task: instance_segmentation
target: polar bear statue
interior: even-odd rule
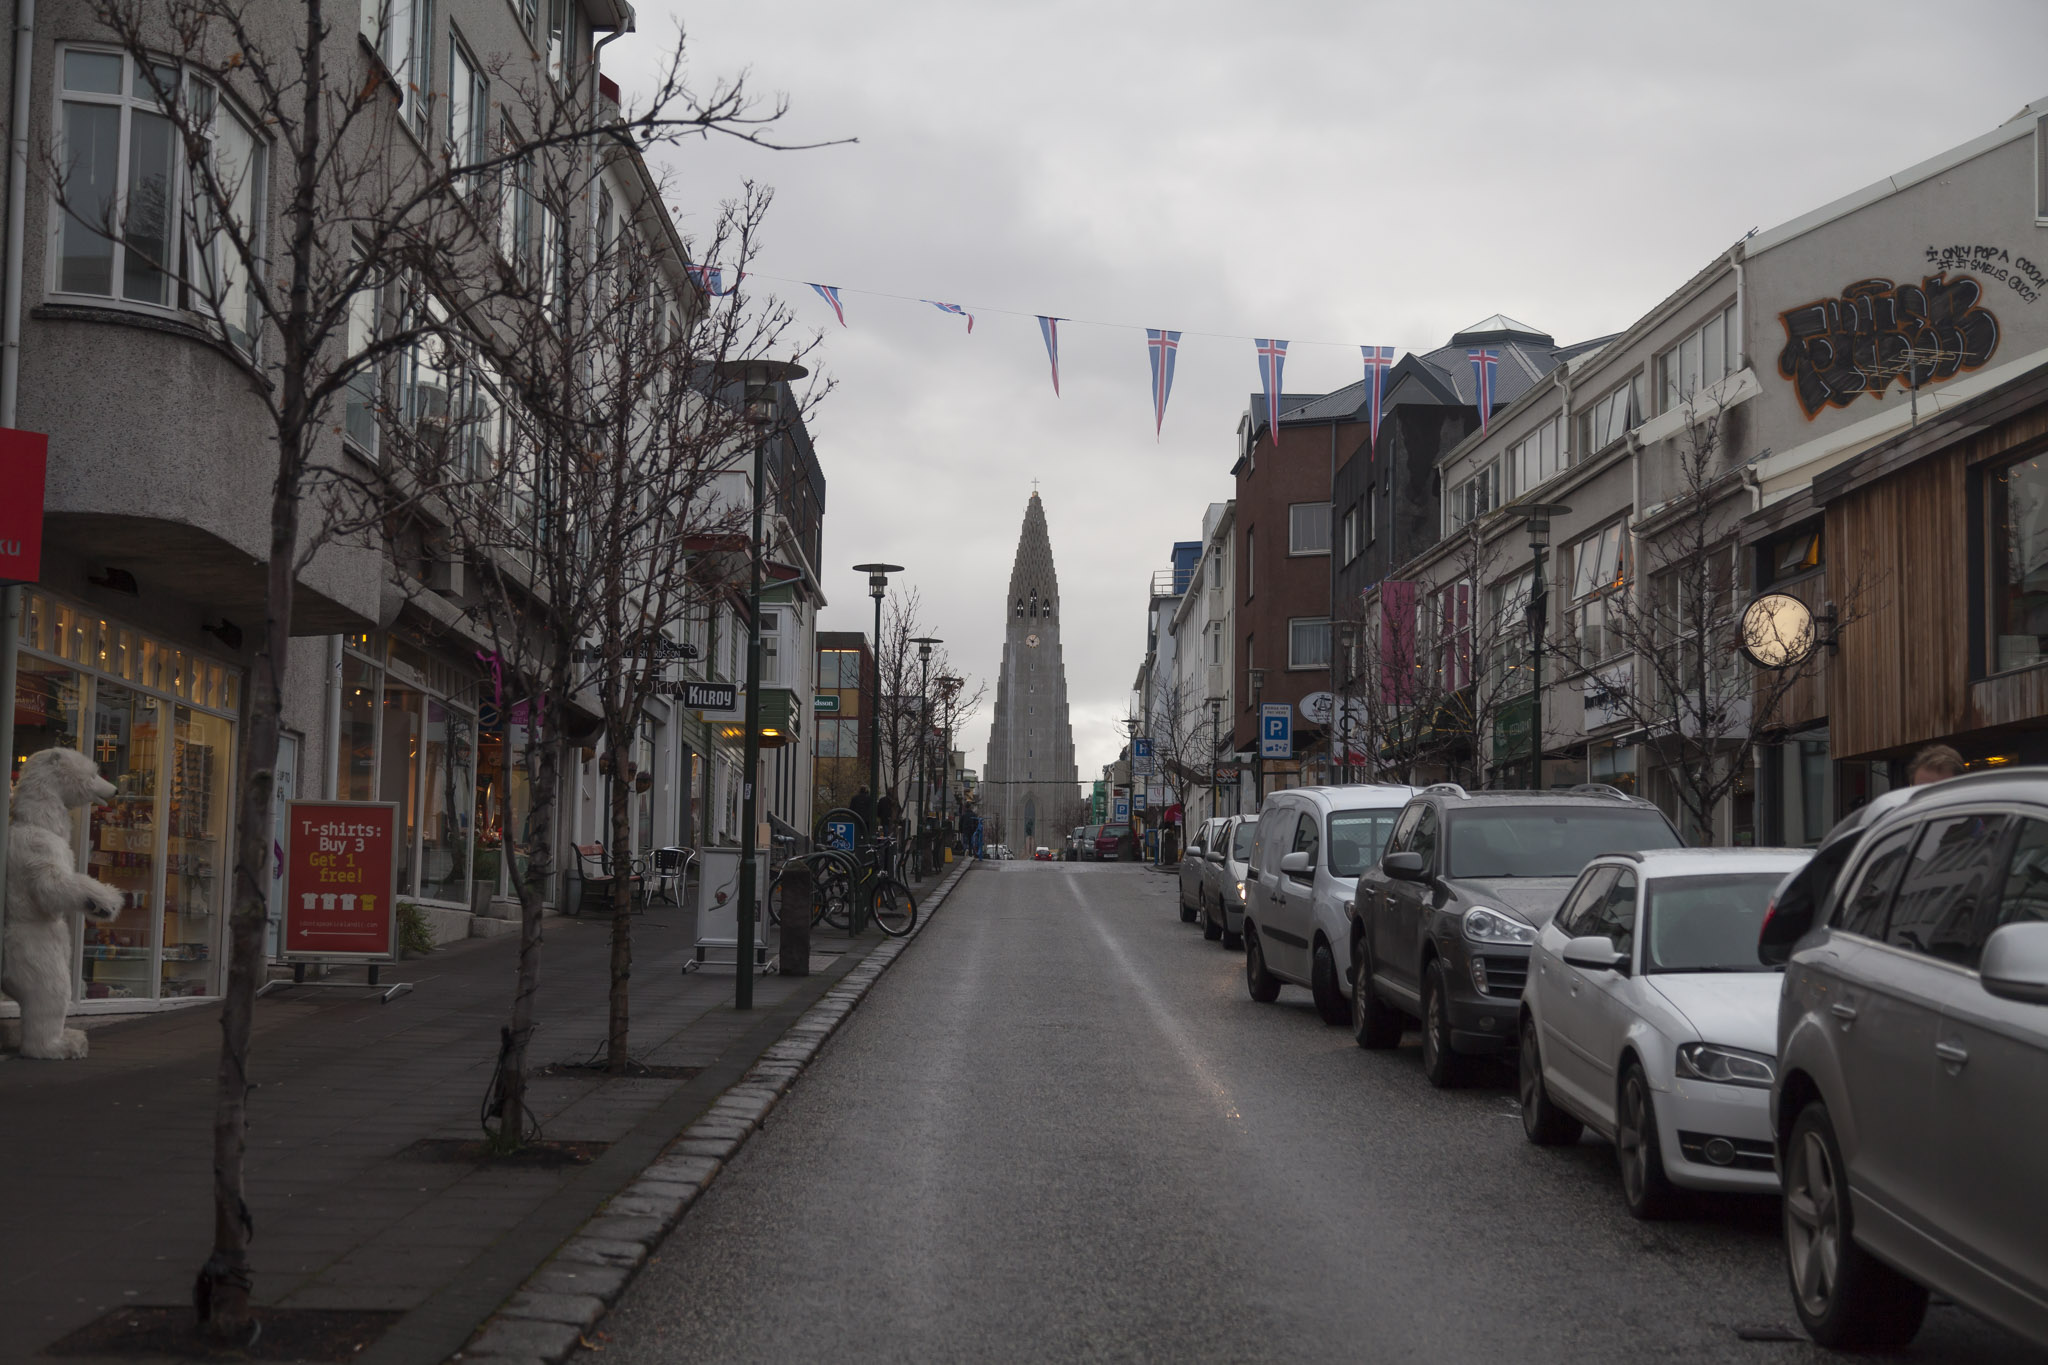
[[[4,955],[0,955],[0,989],[20,1004],[21,1015],[21,1057],[70,1060],[87,1056],[86,1033],[64,1027],[73,976],[72,911],[101,922],[115,919],[124,905],[117,889],[75,871],[76,858],[70,844],[73,823],[69,810],[109,799],[117,789],[100,776],[92,760],[75,750],[49,749],[29,757],[13,790],[5,904]]]

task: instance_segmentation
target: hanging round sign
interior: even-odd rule
[[[1809,605],[1786,593],[1766,593],[1755,598],[1745,608],[1741,617],[1741,650],[1752,662],[1763,668],[1780,669],[1800,664],[1812,653],[1815,642],[1815,619]]]

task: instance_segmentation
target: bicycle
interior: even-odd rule
[[[770,886],[770,921],[779,924],[786,897],[785,874],[791,865],[801,863],[809,867],[813,876],[812,923],[823,922],[857,935],[868,918],[889,936],[902,937],[911,932],[916,923],[916,902],[910,888],[889,872],[894,857],[893,841],[885,840],[877,844],[865,844],[855,849],[827,848],[787,860]]]

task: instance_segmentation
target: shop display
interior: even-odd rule
[[[71,914],[82,912],[88,921],[111,921],[122,909],[123,893],[77,870],[72,840],[76,822],[70,811],[114,796],[115,786],[101,777],[90,759],[73,749],[48,749],[29,757],[15,785],[8,847],[9,881],[5,910],[4,975],[0,988],[20,1004],[22,1025],[21,1057],[43,1059],[75,1059],[87,1056],[86,1033],[63,1027],[70,1001],[73,956]]]

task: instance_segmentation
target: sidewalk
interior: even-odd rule
[[[694,944],[694,912],[659,906],[634,919],[633,1056],[666,1072],[659,1078],[537,1075],[528,1094],[550,1140],[590,1143],[585,1164],[485,1166],[419,1151],[422,1140],[472,1140],[511,994],[516,938],[468,939],[386,970],[385,979],[416,982],[414,991],[386,1005],[364,992],[289,992],[257,1002],[246,1188],[257,1231],[251,1251],[260,1306],[359,1311],[358,1340],[374,1340],[422,1306],[445,1319],[438,1332],[396,1331],[423,1340],[474,1325],[768,1050],[798,1018],[885,940],[822,934],[814,940],[814,976],[757,978],[753,1012],[732,1010],[732,973],[681,973]],[[211,1238],[210,1157],[218,1010],[208,1007],[93,1029],[91,1057],[79,1064],[0,1060],[0,1195],[9,1231],[0,1241],[0,1361],[26,1360],[116,1308],[185,1305]],[[583,1062],[601,1047],[605,1032],[609,922],[552,917],[547,922],[532,1069]],[[920,906],[939,882],[918,887]]]

